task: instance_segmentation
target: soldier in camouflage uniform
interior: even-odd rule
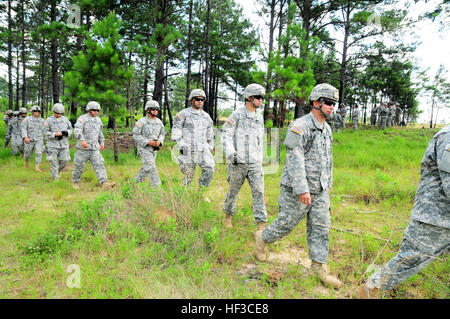
[[[18,112],[18,116],[10,121],[11,144],[12,154],[15,155],[19,152],[21,157],[23,157],[24,147],[24,142],[22,136],[21,125],[27,114],[27,109],[23,107],[21,107]]]
[[[44,135],[47,141],[47,159],[50,163],[51,178],[54,180],[59,179],[60,173],[71,159],[70,155],[68,138],[72,133],[72,123],[63,115],[65,110],[63,104],[59,103],[55,103],[52,108],[53,116],[48,117],[44,122]]]
[[[392,102],[389,102],[388,105],[388,112],[387,123],[387,127],[392,127],[393,125],[394,118],[395,114],[395,108]]]
[[[341,120],[340,124],[342,129],[345,129],[345,119],[347,112],[344,104],[342,102],[336,112],[336,113],[340,114]]]
[[[114,187],[115,183],[109,182],[104,164],[104,160],[100,152],[104,149],[104,145],[105,139],[102,130],[104,125],[98,115],[101,108],[99,103],[95,101],[90,101],[86,107],[87,114],[81,115],[77,120],[74,126],[74,134],[78,141],[76,145],[77,150],[74,156],[74,168],[72,174],[73,189],[79,189],[78,183],[80,182],[84,167],[88,160],[90,161],[100,185],[103,190],[109,189]]]
[[[18,151],[18,149],[16,145],[15,140],[13,137],[13,132],[14,130],[18,130],[18,124],[17,120],[18,120],[19,113],[18,111],[14,111],[13,113],[13,117],[9,120],[8,125],[6,130],[6,134],[5,139],[9,141],[11,141],[11,154],[16,155]]]
[[[35,171],[41,172],[40,167],[42,160],[42,155],[45,149],[43,138],[45,126],[44,125],[44,119],[40,115],[41,110],[39,106],[33,106],[31,109],[32,115],[25,118],[25,119],[22,123],[21,130],[24,141],[24,151],[25,165],[27,169],[29,166],[29,160],[35,150]]]
[[[396,106],[395,119],[395,124],[398,126],[400,126],[402,121],[402,110],[399,105]]]
[[[151,186],[153,188],[159,187],[161,183],[156,166],[156,158],[157,152],[162,145],[163,144],[165,135],[164,126],[160,119],[157,117],[160,107],[158,101],[148,101],[145,106],[145,110],[149,116],[144,117],[137,121],[133,130],[133,137],[137,145],[138,153],[140,154],[142,162],[142,167],[135,178],[135,182],[142,182],[148,175]]]
[[[381,102],[380,106],[378,109],[378,129],[380,129],[385,130],[386,128],[388,117],[389,110],[383,102]]]
[[[8,125],[10,121],[13,117],[13,112],[12,110],[8,110],[5,115],[3,119],[5,123],[6,130],[5,135],[4,147],[6,148],[7,147],[9,143],[11,138],[11,133],[10,135],[9,130],[10,126]]]
[[[177,144],[181,153],[178,158],[180,169],[184,175],[183,185],[188,186],[192,182],[197,164],[201,167],[202,171],[199,180],[199,185],[203,187],[208,187],[212,180],[214,172],[215,164],[212,152],[214,148],[214,141],[213,122],[209,114],[202,110],[206,96],[204,91],[200,89],[195,89],[191,91],[189,98],[192,107],[181,110],[173,119],[172,138]]]
[[[330,213],[329,215],[330,203],[329,190],[332,185],[332,169],[333,165],[332,154],[332,136],[330,127],[325,123],[325,118],[330,116],[339,97],[338,90],[329,84],[323,83],[314,87],[309,98],[313,110],[307,115],[294,120],[289,126],[284,143],[286,147],[286,160],[280,182],[281,186],[279,200],[279,213],[277,219],[264,230],[255,233],[255,250],[256,258],[261,261],[266,260],[265,247],[266,243],[272,243],[289,234],[306,215],[307,219],[307,241],[311,262],[311,269],[318,274],[323,283],[339,288],[343,285],[338,279],[328,273],[327,264],[329,245]]]
[[[370,121],[371,125],[375,126],[377,122],[377,118],[378,108],[377,106],[374,106],[371,111]]]
[[[365,284],[359,287],[356,294],[360,298],[378,298],[379,289],[386,290],[392,289],[413,275],[419,272],[427,266],[435,259],[450,248],[450,124],[434,135],[428,146],[421,162],[421,178],[417,189],[409,223],[404,233],[404,237],[398,254],[372,275]]]
[[[251,188],[253,200],[253,215],[257,224],[258,229],[264,229],[264,226],[267,221],[267,214],[264,199],[264,175],[262,166],[263,152],[264,123],[262,115],[256,110],[262,106],[262,100],[265,94],[265,89],[259,84],[254,83],[247,86],[244,90],[243,95],[246,102],[245,106],[236,110],[231,114],[223,125],[221,135],[223,148],[228,164],[227,180],[229,184],[229,188],[226,195],[223,210],[225,213],[224,225],[228,228],[232,228],[231,220],[236,208],[236,202],[237,196],[246,178]]]
[[[355,130],[359,129],[358,128],[358,123],[360,115],[358,107],[359,106],[355,104],[352,114],[353,128]]]

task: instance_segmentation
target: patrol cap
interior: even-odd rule
[[[63,114],[65,112],[64,107],[65,106],[61,103],[55,103],[52,108],[52,111],[55,113]]]
[[[86,107],[86,111],[95,110],[100,110],[101,108],[100,104],[98,102],[94,101],[90,101],[90,103],[89,101]]]
[[[201,89],[193,89],[190,94],[189,96],[189,100],[191,100],[196,97],[202,97],[206,99],[206,95],[204,91]]]
[[[146,111],[151,108],[155,108],[159,110],[160,110],[160,107],[158,102],[153,100],[149,101],[148,101],[145,106],[145,111]]]
[[[33,105],[30,111],[32,112],[35,111],[41,112],[41,110],[39,106],[35,105],[34,107]]]
[[[309,97],[309,100],[312,101],[319,100],[320,98],[324,98],[337,102],[339,98],[339,90],[329,84],[325,83],[322,83],[317,85],[313,88]]]
[[[247,100],[249,97],[254,96],[264,96],[266,92],[264,87],[259,84],[255,83],[254,83],[247,85],[243,92],[244,99]]]

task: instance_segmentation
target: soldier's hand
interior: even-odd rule
[[[62,132],[56,132],[55,135],[56,137],[61,136],[62,136]]]
[[[84,148],[88,148],[88,143],[86,141],[82,141],[81,144],[82,147]]]
[[[101,151],[104,150],[104,145],[100,145],[100,149]]]
[[[309,192],[301,194],[299,196],[300,203],[301,202],[306,205],[309,206],[311,205],[311,197]]]
[[[30,141],[28,137],[25,137],[24,140],[25,143],[28,144],[30,143]]]

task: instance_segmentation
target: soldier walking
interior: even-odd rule
[[[103,190],[109,189],[114,187],[115,183],[109,183],[106,171],[104,164],[104,160],[100,152],[104,149],[104,145],[105,139],[102,131],[103,125],[101,120],[98,115],[101,108],[99,103],[95,101],[91,101],[86,105],[86,110],[88,113],[80,116],[74,126],[74,134],[78,141],[76,145],[77,150],[74,157],[74,168],[72,174],[73,189],[79,189],[79,184],[86,162],[90,161],[102,189]]]
[[[450,249],[450,124],[434,135],[428,146],[421,162],[421,177],[415,197],[415,201],[411,212],[410,221],[404,232],[404,237],[398,254],[378,270],[362,285],[357,289],[357,297],[362,298],[374,298],[378,297],[380,290],[391,290],[415,274],[421,271],[439,256]]]
[[[22,107],[18,110],[20,111],[16,111],[12,114],[17,114],[9,123],[9,125],[11,125],[10,129],[11,139],[11,146],[12,154],[15,155],[19,153],[21,157],[23,157],[24,147],[24,142],[22,136],[21,125],[27,114],[27,109],[23,107]]]
[[[359,106],[355,104],[352,114],[353,128],[354,130],[358,130],[358,123],[360,115],[358,107]]]
[[[330,127],[325,123],[325,119],[331,115],[335,104],[338,100],[339,96],[338,90],[329,84],[324,83],[314,86],[309,98],[312,109],[309,114],[293,121],[289,126],[284,143],[287,151],[285,164],[280,183],[279,209],[278,218],[264,230],[257,231],[255,235],[255,250],[256,258],[261,261],[266,261],[265,245],[276,241],[289,234],[300,221],[306,216],[307,220],[307,241],[310,258],[312,262],[311,268],[313,272],[318,274],[322,282],[336,288],[342,287],[342,282],[328,273],[327,264],[329,245],[330,213],[329,215],[330,203],[329,190],[332,185],[332,136]]]
[[[4,145],[5,149],[7,147],[9,143],[11,138],[11,134],[9,132],[10,126],[8,125],[10,121],[13,117],[13,112],[12,110],[8,110],[3,118],[6,128]]]
[[[225,213],[224,223],[226,228],[232,228],[232,217],[236,209],[236,202],[238,194],[246,178],[252,191],[253,205],[253,214],[258,230],[264,229],[267,218],[266,206],[264,200],[264,175],[262,166],[263,154],[264,123],[262,115],[258,111],[262,104],[262,101],[265,94],[265,88],[258,84],[254,83],[247,86],[244,90],[243,95],[246,103],[245,106],[233,111],[222,127],[222,144],[228,164],[227,173],[227,180],[229,184],[229,188],[226,194],[223,209]]]
[[[382,101],[378,110],[378,120],[379,118],[378,125],[378,129],[380,129],[385,130],[386,128],[388,117],[388,113],[389,111],[385,104]]]
[[[159,187],[161,183],[156,166],[156,158],[157,152],[163,144],[165,135],[164,126],[160,119],[157,116],[160,109],[159,103],[156,101],[148,101],[145,106],[146,116],[137,121],[133,130],[133,137],[137,145],[138,153],[141,155],[142,167],[137,174],[135,178],[135,182],[142,182],[148,175],[151,186],[153,188]]]
[[[390,127],[394,126],[395,115],[396,111],[395,107],[391,101],[389,104],[388,122],[388,127]]]
[[[341,121],[340,124],[342,126],[340,126],[344,131],[345,127],[345,119],[347,112],[344,103],[341,103],[337,111],[335,111],[339,114],[340,114]]]
[[[45,128],[44,123],[44,119],[40,115],[41,110],[39,106],[33,106],[31,109],[32,115],[25,118],[22,124],[21,129],[22,135],[24,142],[24,151],[25,167],[29,169],[29,160],[35,150],[35,172],[41,172],[40,167],[42,160],[42,156],[45,149],[43,138]]]
[[[60,173],[71,159],[70,155],[68,138],[72,133],[72,123],[63,115],[65,110],[62,103],[55,103],[52,108],[53,116],[48,117],[44,122],[44,134],[47,141],[47,159],[50,163],[51,178],[55,180],[59,179]]]
[[[375,126],[377,122],[377,118],[378,108],[376,105],[372,108],[371,112],[370,121],[372,126]]]
[[[212,152],[214,148],[214,141],[213,122],[209,114],[202,110],[206,97],[205,91],[199,89],[193,89],[189,96],[191,107],[181,110],[173,119],[172,138],[178,145],[180,152],[178,159],[181,171],[184,175],[183,185],[188,186],[192,181],[194,176],[196,165],[200,166],[202,170],[199,180],[199,185],[203,187],[209,187],[213,177],[215,164]]]

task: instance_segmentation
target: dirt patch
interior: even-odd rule
[[[118,151],[122,153],[125,153],[133,149],[134,149],[135,145],[133,137],[131,133],[126,133],[128,134],[117,134],[117,143]],[[113,136],[112,134],[105,139],[105,149],[113,149],[114,145],[113,142]]]
[[[281,252],[277,252],[269,253],[268,260],[270,262],[276,262],[283,265],[289,264],[293,264],[297,265],[300,264],[303,268],[309,269],[311,265],[311,261],[308,256],[304,249],[295,246],[287,249]]]
[[[162,207],[163,208],[158,208],[155,212],[156,215],[158,219],[158,221],[165,221],[170,217],[174,218],[174,213],[170,210],[166,208]]]

